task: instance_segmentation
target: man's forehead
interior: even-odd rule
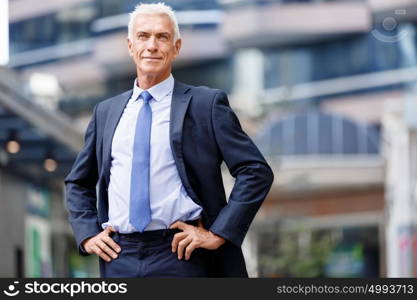
[[[165,14],[148,14],[142,13],[144,14],[139,14],[135,17],[134,26],[136,30],[137,31],[141,31],[141,28],[154,29],[159,29],[167,31],[168,30],[173,30],[173,25],[171,19]]]

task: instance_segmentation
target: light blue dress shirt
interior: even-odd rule
[[[169,137],[170,117],[170,111],[174,81],[172,73],[167,79],[147,90],[154,98],[149,102],[152,110],[152,120],[150,150],[150,200],[152,220],[145,230],[154,230],[167,228],[174,222],[178,220],[184,221],[198,219],[203,209],[193,201],[187,194],[183,186],[177,170],[171,149]],[[136,100],[143,90],[138,87],[135,80],[132,95],[124,110],[113,137],[111,152],[110,182],[108,189],[109,208],[108,212],[109,218],[108,222],[102,224],[103,229],[110,225],[117,231],[121,233],[130,233],[136,231],[129,221],[130,178],[132,163],[132,153],[137,117],[144,101]]]

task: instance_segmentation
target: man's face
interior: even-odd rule
[[[181,40],[179,39],[174,43],[174,30],[170,18],[164,14],[139,14],[134,21],[132,28],[131,36],[128,40],[128,47],[130,55],[133,59],[137,67],[138,75],[150,75],[159,78],[163,78],[169,75],[171,71],[171,64],[178,54],[181,46]]]

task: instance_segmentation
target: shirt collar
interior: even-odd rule
[[[172,74],[170,74],[168,78],[161,82],[153,86],[147,90],[152,96],[155,100],[159,102],[160,101],[166,96],[170,93],[171,93],[174,87],[174,79]],[[144,90],[137,86],[137,79],[135,79],[134,84],[132,98],[134,102],[138,97]]]

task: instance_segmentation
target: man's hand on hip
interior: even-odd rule
[[[116,243],[113,240],[110,236],[110,233],[116,231],[112,227],[108,227],[98,234],[83,241],[82,246],[88,254],[95,254],[99,256],[103,259],[108,262],[118,257],[117,255],[121,250],[120,246]]]
[[[203,248],[211,250],[215,250],[225,243],[225,239],[205,229],[200,221],[198,226],[194,226],[180,221],[177,221],[170,226],[171,229],[177,228],[183,231],[175,234],[172,243],[172,253],[177,251],[178,259],[182,259],[185,249],[185,259],[188,261],[192,253],[196,248]]]

